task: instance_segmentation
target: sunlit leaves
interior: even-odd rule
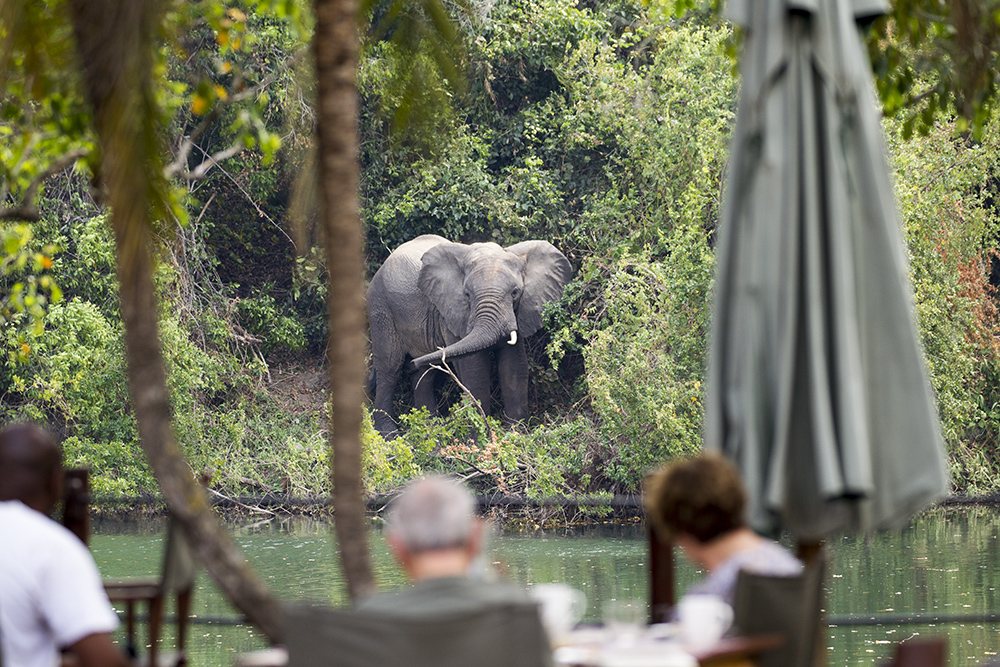
[[[970,132],[977,140],[994,113],[1000,73],[1000,4],[993,0],[959,0],[948,2],[937,0],[897,0],[892,3],[890,15],[879,20],[868,34],[868,43],[880,98],[886,115],[901,115],[904,123],[903,131],[909,137],[915,130],[926,135],[938,117],[955,117],[958,132]]]
[[[442,108],[450,108],[454,102],[451,96],[464,94],[466,87],[464,68],[465,47],[456,22],[473,20],[474,12],[468,0],[457,0],[446,7],[442,0],[360,0],[359,15],[371,23],[370,33],[364,44],[369,51],[377,49],[381,56],[390,59],[388,86],[401,92],[393,97],[390,105],[383,104],[383,111],[392,118],[393,127],[398,133],[410,128],[411,121],[425,115],[438,115]],[[391,48],[379,48],[383,42],[391,43]]]
[[[93,138],[90,132],[90,114],[78,87],[71,36],[64,3],[59,0],[43,0],[36,2],[0,2],[0,148],[0,208],[20,205],[32,185],[64,156],[76,152],[88,153],[92,148]]]
[[[61,290],[49,273],[53,265],[52,256],[58,251],[53,245],[47,245],[38,250],[33,249],[31,229],[25,224],[0,228],[0,248],[4,252],[0,259],[0,330],[5,331],[6,343],[14,357],[23,360],[31,354],[32,349],[29,336],[41,334],[48,304],[60,302],[62,295]]]

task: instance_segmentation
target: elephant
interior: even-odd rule
[[[566,257],[547,241],[531,240],[503,248],[495,243],[457,244],[437,235],[422,235],[399,246],[372,277],[367,294],[374,385],[373,420],[376,430],[389,437],[397,432],[391,413],[394,392],[408,356],[412,360],[411,373],[415,405],[436,413],[432,364],[453,363],[457,378],[488,411],[491,392],[491,351],[496,356],[500,387],[506,421],[521,422],[527,415],[528,360],[524,340],[542,327],[541,312],[546,303],[558,299],[572,276],[572,268]]]

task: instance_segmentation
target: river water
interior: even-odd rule
[[[978,665],[1000,659],[1000,623],[954,620],[938,624],[857,626],[858,617],[896,617],[913,613],[954,618],[1000,611],[1000,512],[992,508],[937,509],[917,516],[901,531],[864,538],[846,537],[829,542],[830,566],[827,578],[826,611],[836,624],[827,631],[829,665],[877,665],[888,657],[893,643],[915,636],[948,635],[951,667]],[[566,582],[586,592],[590,604],[585,621],[598,622],[603,599],[648,598],[647,553],[641,525],[605,525],[561,531],[532,531],[495,534],[488,547],[488,561],[502,576],[523,586],[552,581]],[[284,600],[320,600],[335,604],[346,603],[329,524],[309,518],[274,517],[266,520],[250,519],[229,526],[245,554],[270,587]],[[267,645],[253,628],[222,623],[237,616],[202,573],[192,609],[203,622],[189,626],[190,667],[231,665],[236,653]],[[104,576],[148,575],[158,572],[162,548],[163,521],[134,523],[94,521],[91,549]],[[382,589],[406,585],[403,577],[392,561],[377,529],[371,536],[377,582]],[[701,575],[678,558],[678,585],[681,590]]]

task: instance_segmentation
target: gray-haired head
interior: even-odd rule
[[[472,538],[475,524],[475,498],[463,484],[443,476],[432,476],[412,481],[391,504],[387,520],[387,533],[399,542],[410,553],[466,546]]]

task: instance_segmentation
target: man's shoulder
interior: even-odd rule
[[[428,580],[406,588],[373,596],[359,604],[359,610],[394,614],[464,612],[482,608],[512,604],[530,603],[531,599],[522,589],[507,583],[460,577],[445,578]]]
[[[0,532],[8,534],[17,534],[21,543],[36,541],[54,544],[78,551],[86,549],[76,536],[70,531],[50,518],[18,501],[0,501]]]

